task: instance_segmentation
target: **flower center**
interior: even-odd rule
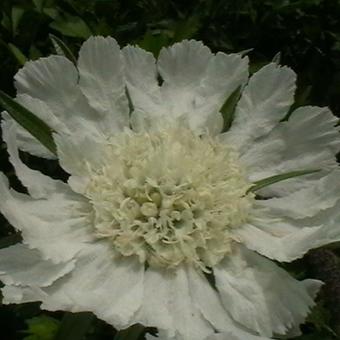
[[[86,194],[92,204],[94,230],[97,237],[109,239],[116,251],[125,256],[137,255],[141,262],[146,262],[152,266],[174,267],[183,262],[193,263],[203,269],[214,265],[230,252],[233,240],[232,231],[246,221],[252,204],[253,195],[246,193],[250,186],[245,177],[238,161],[238,155],[230,146],[222,144],[211,137],[199,136],[184,128],[176,128],[154,133],[139,133],[127,132],[114,137],[109,141],[107,157],[101,170],[92,171],[91,179]]]

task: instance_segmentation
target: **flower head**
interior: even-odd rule
[[[147,263],[152,266],[173,268],[185,262],[202,268],[215,265],[230,252],[233,239],[231,230],[245,223],[251,206],[253,194],[247,192],[250,186],[238,161],[236,152],[229,146],[216,141],[208,136],[198,136],[188,129],[182,128],[172,128],[150,133],[145,132],[137,133],[127,131],[113,137],[108,141],[107,152],[102,165],[96,169],[90,169],[89,182],[84,194],[89,200],[91,208],[91,222],[98,238],[111,240],[114,250],[125,256],[137,255],[141,263]]]
[[[20,159],[18,149],[46,158],[53,158],[52,154],[20,127],[5,112],[2,128],[12,164],[29,194],[21,194],[10,189],[4,175],[0,176],[0,210],[14,227],[22,232],[23,243],[0,250],[0,278],[6,286],[2,289],[5,303],[42,302],[42,308],[49,310],[90,311],[119,329],[137,323],[158,328],[160,337],[179,340],[246,339],[269,339],[276,336],[294,335],[312,307],[321,282],[314,280],[297,281],[272,261],[290,262],[303,256],[309,249],[340,240],[339,217],[339,173],[334,155],[339,147],[340,139],[335,127],[336,119],[327,108],[300,107],[284,120],[293,102],[296,76],[291,69],[271,63],[248,78],[248,59],[237,54],[213,53],[199,41],[183,41],[161,51],[158,61],[149,53],[137,47],[127,46],[121,50],[113,38],[92,37],[83,44],[76,67],[63,56],[52,56],[28,63],[16,74],[17,101],[35,113],[53,129],[59,163],[70,176],[66,184],[27,167]],[[317,168],[322,170],[262,188],[256,196],[251,189],[257,180],[297,170],[312,170]],[[225,101],[238,89],[241,94],[230,131],[223,132],[223,119],[220,111]]]

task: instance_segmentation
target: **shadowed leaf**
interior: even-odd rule
[[[224,104],[220,110],[222,114],[224,122],[223,132],[228,131],[231,127],[234,116],[235,109],[241,94],[241,87],[238,87],[229,97]]]
[[[119,331],[114,338],[114,340],[137,340],[144,334],[145,330],[145,329],[142,325],[138,324],[136,324],[124,330]]]
[[[77,65],[77,61],[75,57],[69,47],[60,39],[52,34],[49,34],[49,38],[50,38],[55,49],[57,54],[60,55],[62,55],[69,59],[75,66]]]
[[[95,316],[91,313],[87,312],[77,313],[71,313],[67,312],[61,321],[60,327],[54,339],[55,340],[83,340],[86,334],[92,326],[95,319]]]
[[[246,192],[254,192],[259,190],[270,185],[292,178],[306,175],[314,173],[319,171],[321,170],[297,170],[299,171],[294,171],[285,173],[283,174],[271,176],[260,180],[253,183],[253,186]]]
[[[52,129],[44,122],[33,113],[24,107],[9,96],[0,90],[0,104],[16,122],[20,125],[26,130],[50,151],[54,154],[56,154],[56,147],[52,135]]]

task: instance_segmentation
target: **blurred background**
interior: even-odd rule
[[[251,73],[272,60],[293,68],[298,75],[298,88],[295,106],[310,105],[329,106],[336,115],[340,116],[340,0],[135,0],[0,0],[0,89],[14,97],[13,76],[24,63],[56,52],[51,35],[60,39],[76,54],[83,41],[92,35],[113,36],[121,45],[136,44],[157,55],[162,47],[189,38],[201,40],[214,51],[247,53],[251,62]],[[146,330],[138,325],[127,331],[116,334],[115,330],[89,313],[74,314],[61,312],[51,313],[40,311],[38,303],[13,306],[0,306],[0,339],[52,340],[113,339],[119,340],[142,339]],[[340,268],[338,259],[340,246],[336,245],[313,251],[303,258],[286,267],[294,276],[302,279],[308,276],[324,280],[326,284],[313,311],[302,329],[303,335],[295,339],[304,340],[322,340],[339,339],[340,329]],[[23,153],[21,158],[33,168],[38,168],[53,177],[62,179],[64,175],[55,162],[41,160]],[[25,191],[17,180],[9,163],[5,146],[0,139],[0,168],[10,179],[12,185],[18,190]],[[17,242],[20,238],[0,214],[0,248]]]

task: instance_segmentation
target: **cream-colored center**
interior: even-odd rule
[[[112,138],[108,144],[107,157],[101,169],[91,171],[91,178],[86,194],[92,205],[93,224],[97,237],[108,239],[116,251],[125,256],[137,255],[140,261],[152,266],[174,267],[184,262],[190,263],[205,269],[216,264],[231,251],[231,244],[233,240],[232,231],[247,220],[253,199],[253,194],[246,194],[251,184],[246,180],[238,159],[238,155],[230,146],[222,144],[210,137],[197,136],[187,129],[178,128],[152,133],[123,133]]]

